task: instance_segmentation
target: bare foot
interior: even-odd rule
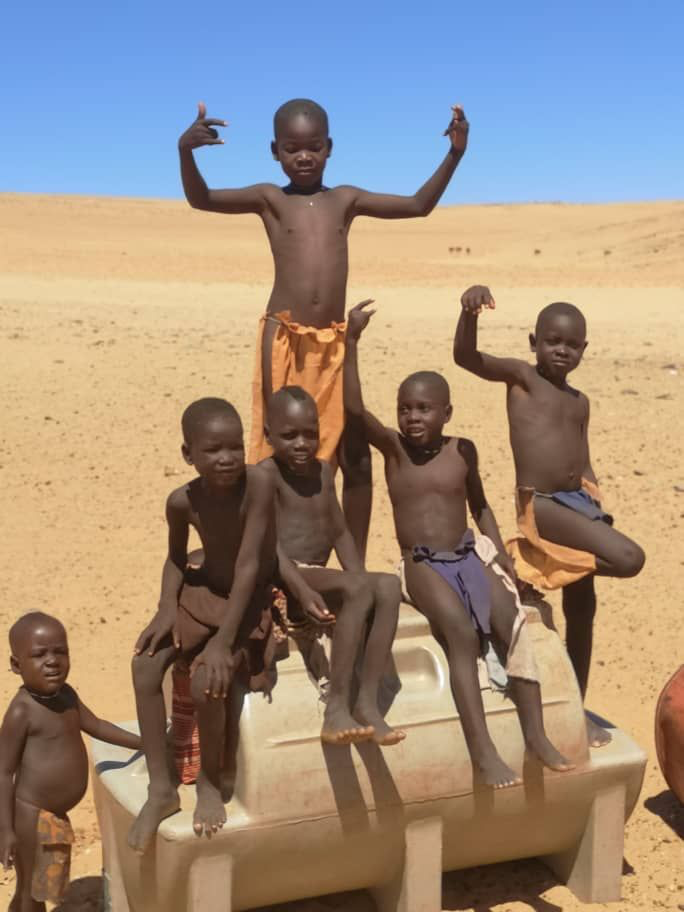
[[[175,788],[168,791],[157,794],[148,791],[148,798],[131,827],[128,836],[128,846],[138,854],[143,854],[154,837],[162,820],[180,810],[180,802],[178,792]]]
[[[588,740],[590,747],[600,748],[609,743],[612,739],[612,735],[605,729],[600,726],[595,722],[589,716],[585,714]]]
[[[474,766],[479,775],[479,781],[488,786],[498,789],[507,788],[522,784],[522,778],[516,775],[504,762],[494,750],[492,753]]]
[[[223,826],[227,818],[225,807],[221,795],[220,789],[213,785],[201,771],[196,782],[197,802],[193,818],[193,831],[200,837],[204,832],[209,839],[217,830]]]
[[[526,744],[529,750],[541,761],[543,765],[555,771],[564,772],[574,769],[575,765],[569,762],[554,746],[543,733],[533,739],[528,740]]]
[[[360,742],[369,740],[373,737],[374,731],[373,727],[359,724],[345,709],[335,707],[329,703],[326,708],[320,737],[323,742],[328,744],[341,745]]]
[[[387,724],[378,708],[371,703],[368,703],[359,698],[353,712],[354,718],[363,725],[373,728],[374,732],[372,738],[374,742],[382,746],[390,746],[398,744],[406,738],[406,732],[398,729],[394,729]]]

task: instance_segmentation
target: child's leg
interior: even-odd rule
[[[401,587],[397,577],[386,573],[368,573],[373,588],[374,600],[374,617],[370,632],[365,646],[359,693],[353,713],[354,717],[361,722],[374,728],[373,740],[382,745],[392,745],[398,743],[405,738],[405,732],[392,729],[385,721],[378,707],[378,688],[389,657],[397,626],[399,605],[401,600]]]
[[[479,653],[479,639],[459,597],[435,571],[425,564],[407,561],[405,568],[407,585],[412,601],[428,619],[432,627],[439,631],[446,644],[446,653],[450,674],[451,687],[473,766],[484,784],[499,788],[520,784],[522,780],[507,766],[498,754],[487,729],[484,710],[477,672],[476,660]]]
[[[234,679],[230,688],[226,704],[226,715],[222,766],[221,771],[221,791],[223,803],[228,803],[231,799],[234,791],[237,768],[237,756],[239,744],[239,723],[247,691],[243,684]]]
[[[362,422],[356,417],[345,414],[345,428],[338,449],[338,459],[343,476],[343,488],[342,503],[345,520],[354,540],[361,559],[365,562],[368,534],[372,505],[372,473],[370,449]]]
[[[643,550],[633,541],[606,523],[598,520],[591,520],[569,508],[556,503],[551,498],[538,496],[533,499],[536,524],[540,537],[561,545],[588,552],[596,556],[597,574],[601,575],[626,578],[637,575],[642,568],[645,558]]]
[[[591,575],[563,588],[562,593],[563,610],[566,622],[566,647],[577,678],[583,702],[585,698],[588,682],[593,643],[593,626],[596,607],[596,600],[593,575]],[[611,734],[587,716],[586,719],[588,739],[591,746],[600,747],[610,742]]]
[[[526,746],[548,767],[557,771],[566,771],[574,768],[547,738],[544,728],[540,686],[538,682],[510,676],[509,681],[510,695],[516,705]],[[491,600],[491,625],[493,634],[502,646],[501,651],[504,657],[508,654],[517,610],[513,594],[507,590],[495,572],[487,566],[485,570],[489,581]]]
[[[310,587],[323,595],[329,608],[336,616],[333,633],[330,667],[330,688],[325,712],[321,738],[326,743],[345,744],[369,739],[373,734],[373,727],[360,724],[352,717],[350,710],[350,691],[355,660],[360,646],[365,622],[372,607],[373,595],[367,574],[342,571],[326,568],[300,568],[300,572]]]
[[[15,801],[15,818],[14,822],[17,841],[17,849],[15,862],[16,874],[15,894],[8,908],[8,912],[45,912],[45,903],[34,900],[31,895],[36,850],[38,809],[22,801]]]
[[[193,818],[193,829],[199,837],[204,833],[209,837],[224,825],[226,818],[226,812],[222,794],[221,762],[225,738],[226,714],[226,699],[216,698],[205,692],[208,682],[205,667],[200,664],[191,677],[191,693],[195,707],[200,747],[200,772],[196,781],[197,802]]]
[[[163,676],[179,654],[169,639],[165,641],[152,657],[146,651],[132,660],[132,671],[139,725],[149,775],[148,798],[129,831],[128,844],[136,852],[143,853],[154,836],[161,821],[180,809],[180,804],[175,775],[169,754],[166,735],[167,717],[162,688]]]

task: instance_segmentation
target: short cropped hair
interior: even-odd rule
[[[268,404],[268,416],[270,420],[274,414],[281,411],[288,403],[292,401],[311,404],[316,411],[316,406],[315,401],[312,396],[301,387],[296,385],[289,385],[281,388],[272,395]]]
[[[447,403],[450,403],[450,388],[448,383],[442,375],[433,371],[419,371],[411,374],[403,380],[399,387],[398,394],[407,387],[415,384],[420,383],[430,386],[441,394]]]
[[[328,116],[325,110],[317,103],[312,100],[303,98],[296,98],[288,101],[281,105],[275,113],[273,122],[274,134],[277,137],[279,130],[283,127],[285,123],[297,116],[303,116],[311,119],[321,126],[327,137],[329,131]]]
[[[236,420],[241,426],[241,419],[235,407],[224,399],[212,397],[206,397],[195,401],[188,406],[183,413],[181,420],[181,424],[184,441],[187,444],[191,443],[194,433],[201,427],[217,416],[224,416]]]
[[[31,631],[41,625],[47,623],[51,624],[60,628],[66,632],[62,623],[56,618],[43,612],[38,611],[27,613],[20,617],[12,626],[9,631],[9,641],[10,647],[13,653],[17,652],[23,638]]]
[[[559,301],[551,303],[543,308],[538,314],[535,327],[535,335],[539,334],[542,325],[550,318],[559,315],[568,316],[577,320],[581,327],[584,334],[586,335],[586,321],[584,316],[580,310],[573,304]]]

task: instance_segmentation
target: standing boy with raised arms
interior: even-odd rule
[[[461,296],[462,309],[454,341],[454,358],[456,363],[486,380],[504,382],[507,386],[507,407],[511,445],[515,462],[518,523],[521,535],[510,544],[519,577],[537,587],[554,590],[562,586],[567,648],[584,699],[586,693],[592,651],[593,623],[596,606],[593,576],[633,577],[641,570],[645,557],[640,546],[612,527],[612,518],[601,510],[599,489],[590,459],[588,440],[589,402],[585,395],[567,384],[567,375],[579,365],[587,344],[585,318],[575,305],[563,302],[551,303],[540,311],[529,341],[537,360],[534,366],[520,359],[495,357],[477,350],[477,318],[484,308],[494,308],[494,300],[488,287],[474,285]],[[591,746],[599,747],[610,741],[610,734],[587,716],[588,739]]]
[[[320,418],[321,440],[318,457],[326,461],[339,461],[344,475],[343,506],[346,520],[362,558],[365,554],[372,495],[370,456],[361,425],[351,425],[345,435],[342,383],[345,301],[348,268],[348,232],[356,215],[392,219],[427,216],[439,201],[466,148],[469,127],[462,109],[456,106],[445,134],[450,138],[450,149],[434,173],[412,197],[374,193],[352,186],[325,187],[322,176],[332,149],[327,114],[319,104],[307,99],[293,99],[276,110],[271,151],[290,181],[284,188],[265,182],[237,189],[208,189],[193,158],[194,148],[222,143],[215,128],[227,126],[226,121],[206,117],[206,106],[200,102],[197,118],[179,139],[181,174],[187,200],[195,208],[228,214],[255,213],[262,218],[274,257],[275,279],[265,316],[261,320],[253,401],[252,432],[249,460],[256,463],[272,453],[263,435],[264,408],[273,392],[286,385],[300,385],[314,398]]]

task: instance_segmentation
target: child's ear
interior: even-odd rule
[[[328,147],[328,157],[330,157],[332,153],[333,146],[333,142],[332,138],[328,137],[327,143]]]
[[[181,452],[184,459],[187,464],[192,465],[193,461],[191,455],[189,446],[184,442],[181,447]]]
[[[265,423],[263,430],[264,436],[267,442],[271,445],[270,432],[269,426]]]
[[[446,416],[446,422],[444,423],[448,423],[451,419],[453,412],[453,408],[451,404],[449,404],[446,408],[445,412]]]
[[[13,654],[10,657],[10,668],[12,672],[16,674],[20,674],[19,663],[17,658]]]
[[[271,141],[271,150],[273,158],[275,161],[279,161],[279,156],[277,150],[277,145],[275,141]]]
[[[529,337],[530,350],[532,351],[536,351],[536,338],[534,334],[530,332]]]

